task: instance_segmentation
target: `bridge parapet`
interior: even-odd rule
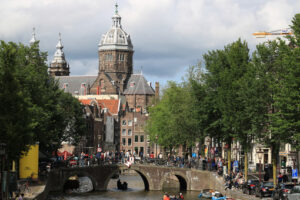
[[[207,171],[185,168],[168,167],[151,165],[133,164],[135,165],[131,165],[130,170],[136,171],[142,178],[145,186],[145,190],[162,190],[163,184],[171,174],[177,177],[179,181],[181,190],[193,190],[198,191],[202,189],[209,188],[211,187],[211,173]],[[64,185],[69,178],[76,175],[80,177],[86,176],[91,179],[93,184],[94,190],[98,191],[102,191],[106,190],[109,182],[112,176],[117,173],[121,170],[125,170],[130,169],[123,164],[113,164],[111,165],[102,165],[86,167],[68,168],[61,168],[50,172],[46,187],[46,190],[50,192],[63,192]]]

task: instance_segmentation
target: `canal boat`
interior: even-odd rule
[[[223,195],[219,192],[212,189],[204,189],[198,196],[198,198],[203,199],[219,200],[225,200],[227,199],[226,196]]]

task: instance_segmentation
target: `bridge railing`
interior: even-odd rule
[[[129,158],[121,157],[112,157],[114,158],[109,157],[104,159],[100,159],[95,157],[94,158],[90,158],[78,159],[77,160],[73,159],[65,161],[59,161],[59,165],[58,163],[53,163],[52,168],[69,167],[86,167],[102,165],[123,164],[132,165],[136,164],[151,165],[162,166],[166,167],[189,168],[193,168],[202,170],[206,170],[213,171],[217,170],[217,166],[203,160],[197,159],[193,159],[187,160],[179,158],[173,159],[169,159],[151,158],[147,157],[135,159],[131,160],[131,163]]]

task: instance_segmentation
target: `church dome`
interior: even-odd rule
[[[99,44],[99,50],[116,50],[116,49],[133,51],[133,46],[131,42],[130,35],[127,34],[122,28],[121,22],[121,18],[119,14],[117,9],[118,5],[116,3],[116,9],[115,13],[112,18],[113,23],[111,29],[105,34],[103,34],[101,40]]]

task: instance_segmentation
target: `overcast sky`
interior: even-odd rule
[[[195,65],[205,52],[219,48],[240,38],[247,41],[252,51],[258,43],[265,40],[254,38],[251,34],[257,31],[270,31],[289,27],[291,20],[295,14],[300,12],[300,0],[118,0],[119,8],[119,13],[122,18],[123,29],[130,35],[134,46],[134,68],[138,70],[142,69],[144,76],[151,82],[159,81],[163,84],[168,80],[180,81],[188,66]],[[52,59],[58,39],[58,33],[62,32],[62,40],[67,61],[71,64],[71,75],[97,75],[98,69],[98,57],[97,50],[101,35],[107,32],[111,25],[111,18],[114,12],[115,0],[0,0],[0,40],[19,42],[27,44],[31,37],[32,27],[36,27],[36,36],[40,43],[41,50],[49,52],[48,63]]]

